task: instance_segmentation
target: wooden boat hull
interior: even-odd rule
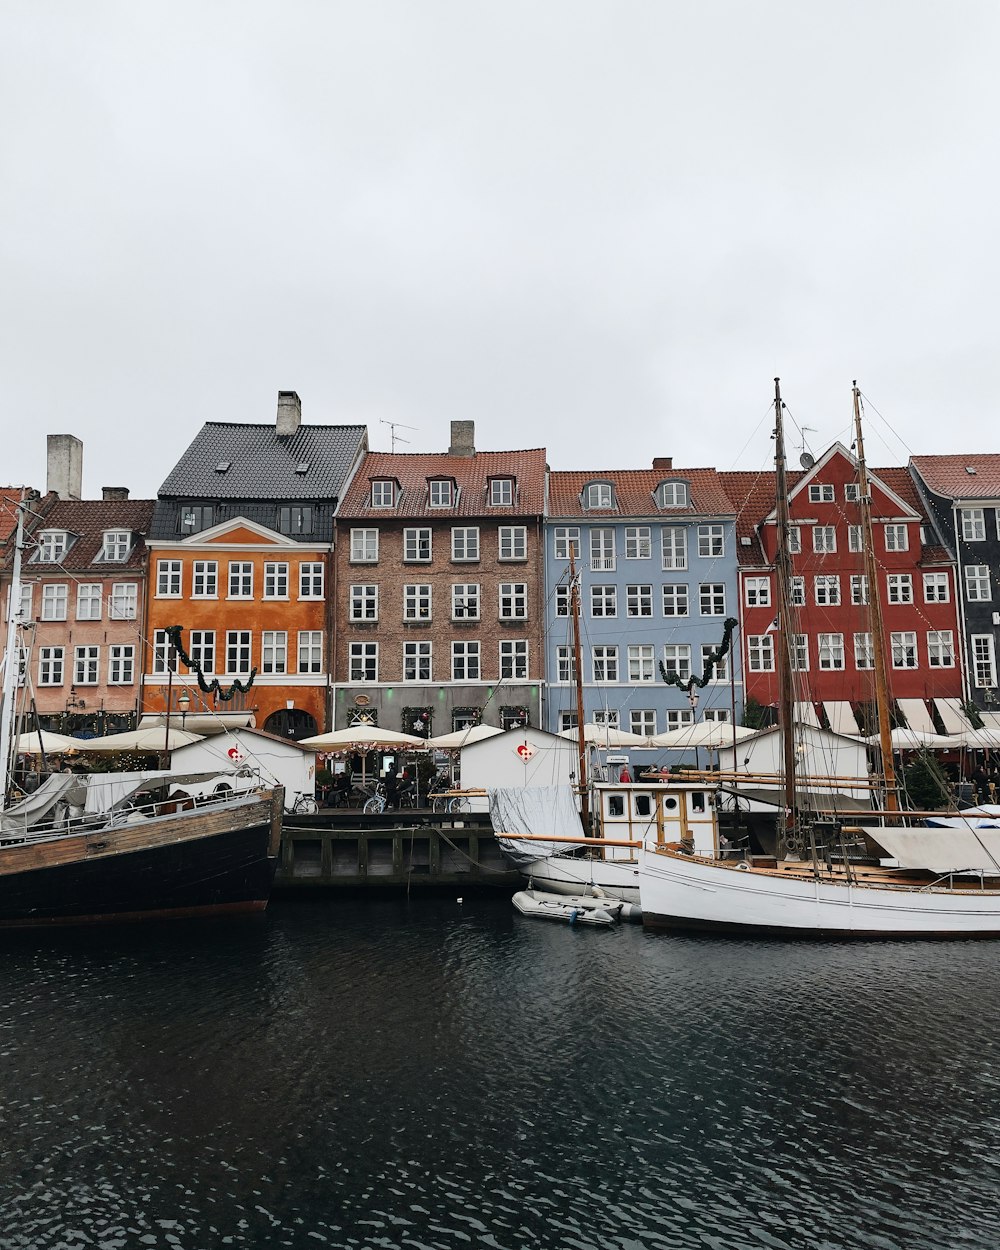
[[[182,812],[122,826],[33,842],[0,845],[0,928],[102,923],[260,911],[266,907],[277,863],[281,824],[281,800],[279,791],[273,796],[251,796],[220,808]]]
[[[1000,889],[931,887],[917,888],[863,884],[783,874],[780,870],[746,869],[661,848],[646,847],[640,854],[640,883],[643,924],[650,928],[710,930],[766,936],[817,938],[915,938],[1000,936]]]

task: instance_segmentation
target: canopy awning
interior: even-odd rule
[[[934,702],[947,734],[960,734],[972,727],[961,707],[961,701],[957,698],[935,698]]]
[[[889,828],[880,826],[876,828],[866,828],[865,832],[885,850],[888,856],[898,861],[901,867],[940,873],[985,873],[989,875],[1000,875],[1000,829],[945,828]]]
[[[833,732],[846,736],[859,737],[861,733],[850,702],[837,701],[835,702],[824,702],[823,706]]]
[[[814,728],[820,728],[820,722],[814,704],[811,701],[807,702],[796,702],[794,706],[794,720],[802,724],[808,725]]]
[[[927,734],[938,734],[925,702],[921,699],[901,699],[897,699],[897,705],[903,714],[910,729]],[[954,731],[949,729],[949,733]]]

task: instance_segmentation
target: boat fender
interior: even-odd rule
[[[736,866],[737,869],[743,871],[750,871],[750,865],[744,861],[740,861]]]
[[[609,924],[614,924],[614,917],[606,909],[595,909],[592,913],[593,917]]]
[[[640,904],[627,903],[622,903],[618,913],[619,919],[637,923],[641,923],[642,919],[642,913]]]

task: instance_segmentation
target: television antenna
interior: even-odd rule
[[[800,426],[798,431],[801,435],[800,454],[799,460],[801,467],[808,472],[815,464],[815,457],[812,453],[808,451],[806,445],[807,441],[806,436],[807,432],[817,432],[815,427]]]
[[[397,442],[402,444],[409,445],[410,441],[396,434],[397,429],[404,429],[416,431],[419,427],[413,427],[397,422],[393,422],[383,419],[379,419],[379,423],[390,427],[391,439],[391,452],[395,452]]]

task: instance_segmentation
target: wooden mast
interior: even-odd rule
[[[796,761],[794,737],[794,701],[791,658],[792,637],[791,600],[792,563],[789,545],[790,525],[783,427],[783,404],[780,393],[780,379],[775,377],[775,474],[777,541],[775,555],[777,628],[774,632],[778,678],[779,718],[784,776],[784,821],[778,823],[777,855],[780,860],[784,856],[787,837],[795,828],[796,788]]]
[[[578,787],[581,803],[581,818],[586,835],[591,834],[590,821],[587,764],[587,749],[584,724],[583,676],[579,620],[580,610],[580,599],[578,578],[576,574],[572,540],[569,543],[570,594],[570,611],[572,620],[577,720],[578,758]]]
[[[0,812],[6,808],[8,794],[12,780],[12,766],[15,750],[16,725],[15,703],[18,677],[20,672],[19,626],[21,622],[21,570],[24,541],[24,520],[27,509],[26,492],[22,492],[22,497],[17,507],[17,519],[13,551],[12,577],[9,594],[8,617],[2,688],[0,699]]]
[[[899,810],[891,736],[888,695],[888,672],[886,642],[881,607],[879,572],[874,549],[871,510],[871,497],[866,467],[862,430],[860,391],[855,380],[852,384],[859,491],[859,507],[867,588],[868,610],[874,666],[875,693],[883,771],[885,780],[887,809],[893,811]]]

